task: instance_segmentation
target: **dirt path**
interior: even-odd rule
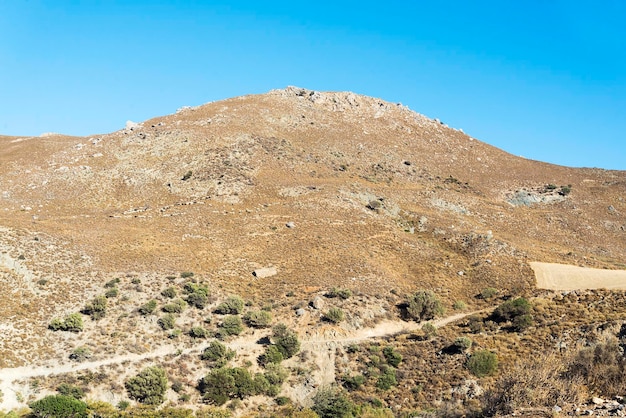
[[[150,352],[139,354],[128,354],[100,360],[77,363],[61,364],[57,361],[43,366],[32,367],[28,366],[0,369],[0,390],[3,396],[0,405],[0,410],[11,410],[23,406],[18,400],[19,386],[16,381],[36,377],[44,377],[86,370],[94,370],[100,367],[127,362],[135,363],[144,360],[163,357],[170,355],[192,354],[199,353],[204,349],[205,344],[182,350],[173,345],[166,345]],[[308,350],[316,356],[319,369],[314,375],[313,380],[318,384],[329,384],[334,381],[335,373],[335,350],[337,346],[377,338],[415,331],[421,328],[424,322],[406,322],[399,320],[393,321],[384,321],[371,328],[360,329],[349,335],[326,338],[322,336],[315,336],[301,341],[302,350]],[[258,340],[265,334],[259,330],[226,344],[232,349],[243,352],[258,348]],[[441,327],[470,315],[480,313],[488,310],[461,313],[429,322],[437,327]],[[312,385],[310,390],[303,388],[293,388],[295,399],[304,401],[312,389]]]
[[[601,289],[626,289],[626,270],[611,270],[588,268],[552,263],[530,262],[530,266],[534,270],[537,282],[537,287],[542,289],[557,290]]]

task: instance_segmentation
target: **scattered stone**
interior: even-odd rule
[[[593,397],[591,401],[592,401],[593,404],[597,405],[601,405],[605,403],[605,401],[601,398],[597,397]]]
[[[127,130],[131,130],[131,131],[136,129],[140,127],[140,124],[129,120],[126,123],[125,127]]]
[[[556,405],[552,408],[553,412],[558,413],[562,411],[562,408],[557,405]]]
[[[458,274],[460,276],[464,276],[465,272],[464,274],[464,271],[458,271],[457,275]]]
[[[277,270],[276,267],[264,267],[266,268],[262,268],[254,270],[252,274],[256,277],[259,278],[265,278],[273,276],[277,274]]]
[[[321,296],[316,296],[311,302],[311,306],[315,309],[320,310],[324,308],[325,304],[325,302]]]

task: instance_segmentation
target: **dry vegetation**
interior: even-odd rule
[[[167,406],[202,410],[199,382],[213,366],[200,356],[211,340],[219,339],[236,353],[226,367],[248,370],[252,377],[269,372],[258,359],[273,343],[271,326],[284,322],[302,341],[301,353],[282,363],[287,374],[277,393],[258,378],[256,389],[238,393],[219,413],[241,415],[327,416],[329,409],[337,416],[449,416],[522,413],[528,414],[582,413],[591,408],[590,398],[622,395],[623,354],[620,349],[626,307],[624,291],[586,290],[548,292],[536,289],[531,261],[624,270],[626,217],[625,172],[560,167],[515,157],[399,105],[348,93],[323,93],[288,87],[259,96],[246,96],[188,109],[110,134],[91,137],[0,138],[0,368],[22,373],[15,382],[1,382],[0,389],[18,388],[18,393],[3,393],[5,405],[19,407],[54,392],[63,384],[82,389],[93,410],[95,400],[105,401],[112,408],[129,400],[123,383],[147,366],[160,365],[168,376]],[[62,320],[72,313],[80,315],[84,328],[79,333],[49,330],[54,317]],[[409,321],[481,311],[440,328]],[[441,305],[429,315],[416,305],[419,289],[437,298]],[[478,353],[494,353],[498,369],[477,372]],[[400,333],[368,340],[368,332],[378,323]],[[498,311],[493,308],[522,297],[530,302]],[[126,415],[139,414],[133,400]],[[27,374],[35,365],[48,372]],[[170,416],[191,416],[181,409]],[[318,390],[333,384],[342,390]],[[622,411],[615,404],[602,411]]]

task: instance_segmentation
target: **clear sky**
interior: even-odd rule
[[[408,105],[412,109],[514,154],[562,165],[626,169],[626,0],[583,1],[569,0],[480,1],[340,0],[241,1],[25,0],[0,0],[0,135],[37,135],[46,132],[86,135],[111,132],[122,128],[127,120],[139,121],[174,112],[176,108],[294,85],[311,89],[350,91]]]

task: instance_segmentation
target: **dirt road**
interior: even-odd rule
[[[99,367],[126,362],[137,362],[148,359],[159,358],[175,354],[189,354],[200,353],[207,344],[203,344],[198,346],[179,351],[178,347],[171,345],[163,346],[154,351],[141,354],[130,354],[94,361],[78,363],[60,364],[56,361],[43,366],[10,368],[0,369],[0,390],[3,396],[0,405],[0,410],[12,410],[24,405],[18,401],[19,386],[16,381],[31,378],[77,372],[83,370],[95,370]],[[321,355],[320,373],[315,379],[320,384],[326,384],[334,381],[334,347],[340,345],[415,331],[421,328],[423,322],[383,321],[372,328],[364,328],[340,337],[331,337],[315,336],[301,341],[303,350],[308,350]],[[229,348],[244,352],[258,348],[259,332],[254,333],[238,338],[228,343]],[[460,313],[430,322],[435,326],[441,327],[470,315],[483,311]],[[306,391],[299,390],[299,394],[304,395]]]

